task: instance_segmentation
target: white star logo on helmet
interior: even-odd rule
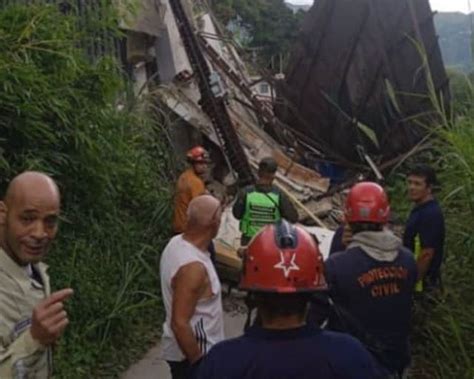
[[[273,267],[279,269],[283,270],[284,274],[284,275],[287,279],[291,271],[298,271],[300,270],[299,266],[295,263],[296,254],[294,252],[290,254],[284,254],[280,249],[280,255],[281,261]]]

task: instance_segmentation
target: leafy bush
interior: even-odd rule
[[[278,58],[281,53],[286,65],[287,57],[294,41],[297,37],[300,28],[305,15],[304,11],[293,12],[283,0],[212,0],[210,4],[217,17],[225,26],[230,27],[235,37],[241,36],[240,42],[252,48],[257,48],[260,66],[267,69],[273,57]],[[272,69],[278,73],[279,68],[276,64]]]
[[[128,89],[113,56],[89,57],[81,46],[91,42],[86,39],[95,30],[120,35],[110,17],[89,19],[87,25],[72,12],[63,14],[53,5],[8,5],[0,14],[0,185],[3,190],[14,175],[29,168],[50,173],[59,183],[63,197],[63,222],[57,242],[48,260],[54,288],[74,287],[75,295],[68,305],[71,323],[55,352],[56,374],[58,378],[86,378],[115,375],[138,352],[147,348],[145,336],[158,332],[161,314],[157,273],[157,256],[169,232],[170,181],[172,177],[170,148],[165,139],[166,125],[158,125],[143,110],[143,103],[120,111],[116,105]],[[112,16],[115,11],[103,8],[103,12]]]

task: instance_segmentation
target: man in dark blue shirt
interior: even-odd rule
[[[245,256],[243,276],[240,285],[241,289],[253,292],[261,320],[261,326],[256,325],[247,330],[242,337],[222,342],[214,346],[197,369],[196,375],[198,379],[364,379],[381,378],[375,362],[359,341],[347,335],[324,331],[305,323],[306,310],[310,294],[326,287],[322,271],[322,258],[315,241],[304,229],[283,221],[279,224],[266,226],[251,242]]]
[[[426,165],[418,165],[410,171],[407,179],[409,196],[415,205],[411,212],[407,222],[403,240],[404,245],[414,253],[417,260],[418,274],[418,279],[423,281],[423,286],[426,291],[440,286],[441,282],[441,273],[440,271],[443,259],[443,254],[445,235],[445,226],[443,213],[438,202],[433,195],[433,190],[437,183],[436,175],[433,169]]]
[[[331,298],[334,304],[334,310],[329,319],[329,329],[348,333],[359,339],[389,373],[394,376],[401,375],[410,364],[409,337],[414,289],[417,276],[416,262],[411,252],[402,247],[402,241],[386,228],[390,210],[388,199],[382,187],[375,183],[364,182],[356,185],[350,191],[346,205],[346,220],[350,225],[353,235],[346,251],[332,254],[325,263],[325,272]]]

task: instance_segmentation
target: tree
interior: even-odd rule
[[[214,11],[221,22],[227,26],[231,23],[239,28],[247,30],[251,37],[247,47],[259,49],[259,62],[263,67],[268,67],[273,57],[279,57],[281,54],[285,60],[291,48],[292,43],[297,37],[305,12],[301,10],[295,13],[289,9],[283,0],[215,0],[211,2]]]

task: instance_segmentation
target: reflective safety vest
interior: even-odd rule
[[[252,238],[264,225],[277,223],[281,219],[280,208],[280,195],[273,192],[265,193],[254,190],[251,192],[247,193],[246,197],[245,212],[240,223],[240,230],[244,236]]]
[[[420,258],[422,249],[421,246],[421,240],[419,235],[417,234],[415,238],[414,254],[416,262]],[[423,292],[423,279],[419,279],[421,280],[417,281],[415,289],[415,292]]]

